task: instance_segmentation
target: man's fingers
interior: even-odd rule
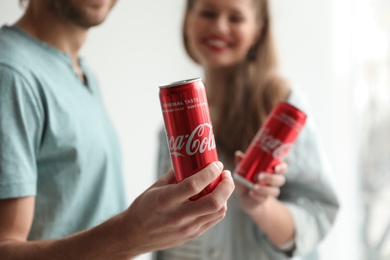
[[[176,182],[175,176],[173,171],[172,170],[166,173],[155,182],[151,187],[162,187],[167,185],[172,184]]]
[[[200,233],[202,233],[219,222],[225,217],[227,209],[227,207],[226,205],[217,212],[206,216],[203,216],[196,220],[198,223],[202,223],[200,227]]]
[[[211,214],[220,210],[225,204],[228,199],[231,195],[234,190],[234,182],[231,175],[230,171],[226,170],[222,172],[222,180],[217,186],[211,193],[204,196],[197,200],[187,204],[185,210],[197,211],[197,214],[202,215]]]
[[[218,178],[221,173],[224,165],[220,162],[213,162],[206,167],[200,171],[189,177],[183,180],[176,185],[169,186],[170,190],[167,194],[168,198],[165,198],[169,201],[173,200],[176,201],[178,200],[183,201],[197,194],[202,191],[205,187]]]

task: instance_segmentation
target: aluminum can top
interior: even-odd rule
[[[195,82],[201,80],[201,79],[199,76],[198,78],[194,78],[185,80],[177,81],[167,84],[162,85],[158,86],[161,88],[167,88],[171,87],[180,86]]]

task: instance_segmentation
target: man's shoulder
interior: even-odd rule
[[[29,45],[16,33],[11,30],[9,26],[3,26],[0,30],[0,65],[1,67],[18,71],[22,70],[22,68],[26,66],[26,56],[30,56],[34,51],[30,49]]]
[[[0,49],[0,55],[3,56],[9,53],[10,52],[14,53],[16,51],[20,50],[24,47],[24,43],[23,38],[16,30],[10,26],[5,25],[0,28],[0,44],[1,48]]]
[[[24,73],[28,71],[31,72],[31,70],[39,70],[41,66],[46,64],[49,60],[47,57],[47,51],[43,47],[39,45],[38,41],[34,39],[21,29],[14,26],[2,26],[0,29],[0,65],[6,66],[15,70],[20,71]]]

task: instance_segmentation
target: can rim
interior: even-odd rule
[[[305,112],[300,108],[299,108],[293,104],[289,103],[291,102],[286,101],[282,101],[278,103],[285,106],[286,106],[290,108],[294,109],[294,113],[295,111],[298,115],[299,113],[299,117],[307,118],[307,113]]]
[[[196,77],[198,78],[193,78],[185,80],[176,81],[168,84],[164,84],[159,86],[161,88],[165,88],[177,86],[182,85],[189,83],[195,82],[196,81],[201,80],[201,77]]]

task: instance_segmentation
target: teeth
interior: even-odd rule
[[[206,42],[210,45],[217,47],[223,47],[227,46],[227,43],[223,41],[219,40],[209,40]]]

